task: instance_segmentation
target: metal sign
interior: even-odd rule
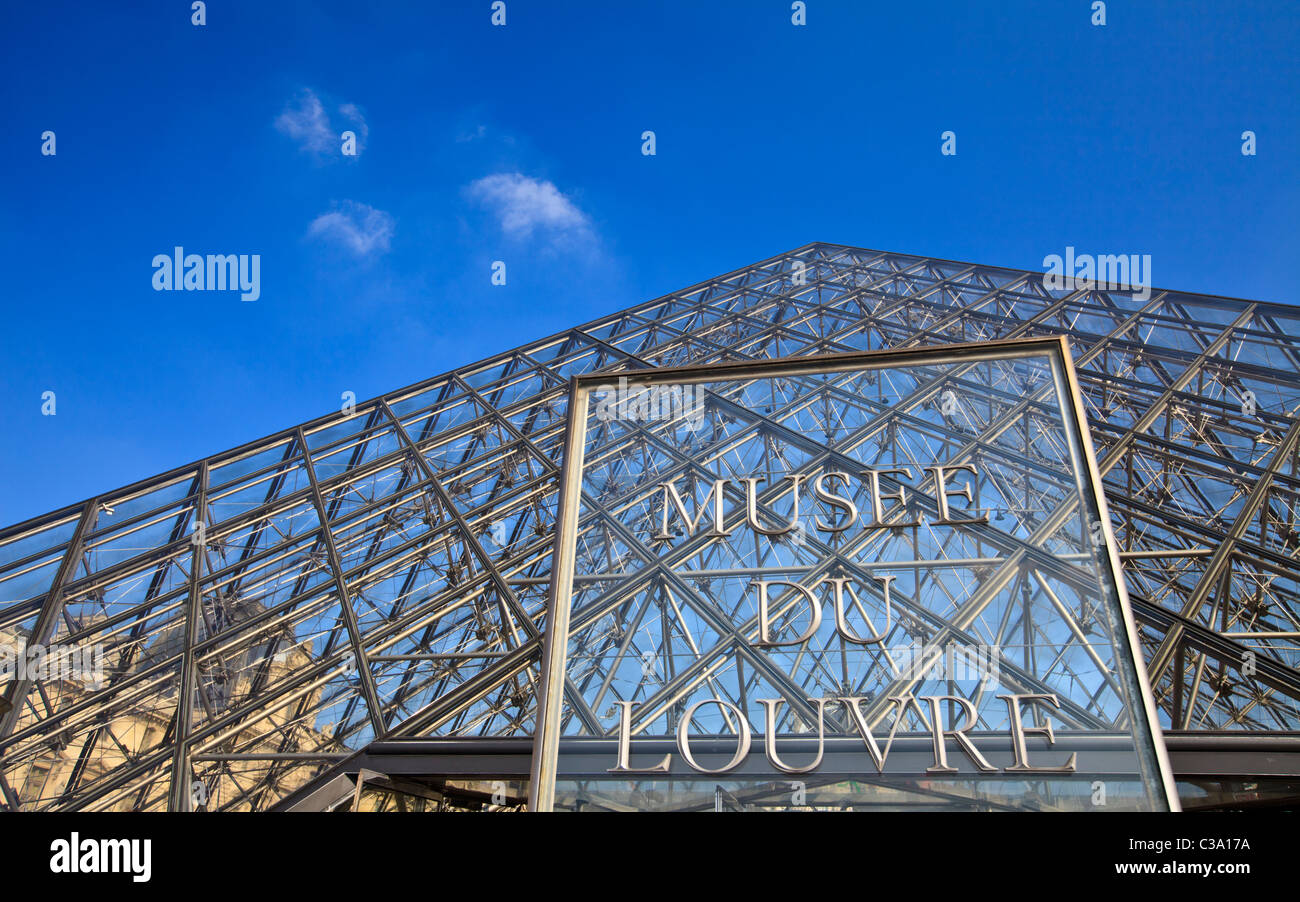
[[[530,797],[532,809],[918,807],[1166,810],[1177,806],[1129,607],[1066,341],[1047,338],[578,376],[572,385]]]

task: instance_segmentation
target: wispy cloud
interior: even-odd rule
[[[337,114],[345,127],[336,131],[324,103],[312,89],[306,88],[289,104],[275,121],[275,127],[299,144],[302,150],[321,156],[338,154],[342,146],[341,132],[349,129],[357,135],[357,155],[363,150],[368,136],[368,126],[359,108],[354,103],[342,103],[337,108]]]
[[[527,238],[535,232],[546,233],[552,238],[589,239],[593,237],[589,217],[582,211],[550,181],[531,178],[517,172],[493,174],[477,180],[467,187],[466,192],[471,199],[483,205],[495,214],[503,231],[510,237]]]
[[[482,124],[478,124],[473,130],[463,131],[458,134],[455,140],[459,143],[466,143],[481,139],[486,135],[486,126]]]
[[[308,226],[308,237],[341,247],[360,258],[370,257],[388,251],[394,231],[394,219],[390,214],[367,205],[345,200],[337,209],[320,215]]]

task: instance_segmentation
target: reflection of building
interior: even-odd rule
[[[69,731],[55,735],[11,772],[11,786],[20,798],[57,798],[74,794],[76,786],[90,784],[126,766],[151,749],[167,745],[174,726],[178,681],[174,679],[119,710],[88,733]],[[204,681],[205,702],[215,710],[224,709],[232,699],[248,694],[254,671],[246,654],[213,662]],[[220,797],[234,791],[240,784],[263,782],[267,775],[259,763],[236,760],[192,783],[188,791],[194,807],[204,807],[208,796]],[[179,652],[183,638],[178,624],[158,634],[127,673],[144,674],[157,663]],[[78,680],[44,681],[40,689],[41,700],[56,699],[60,706],[73,707],[94,699],[94,685]],[[310,645],[305,650],[295,649],[267,662],[270,679],[286,676],[309,662]],[[156,807],[166,799],[147,795],[140,797],[120,797],[111,807],[114,811]],[[299,743],[316,740],[303,725],[290,724],[282,711],[269,718],[279,729],[298,734]],[[312,777],[310,770],[288,772],[280,785],[283,790],[297,789]],[[31,713],[17,722],[15,733],[40,722]],[[124,656],[121,644],[106,651],[113,658]],[[264,741],[250,746],[254,750],[272,750]],[[231,615],[237,619],[248,614],[236,607]]]
[[[1179,293],[1048,289],[1039,274],[816,243],[359,405],[351,415],[333,414],[0,532],[0,628],[52,642],[104,644],[115,662],[102,689],[12,682],[4,689],[15,710],[0,716],[0,789],[8,808],[188,808],[198,780],[209,809],[267,809],[279,804],[416,806],[517,807],[528,770],[570,376],[581,373],[1062,334],[1069,337],[1153,691],[1184,804],[1252,805],[1300,795],[1295,733],[1300,727],[1297,444],[1300,440],[1300,320],[1294,307]],[[623,455],[586,491],[612,510],[653,483],[648,454],[690,461],[736,429],[735,414],[706,405],[703,425],[671,438],[629,433]],[[879,414],[847,424],[814,398],[805,407],[825,423],[890,435],[907,416],[935,424],[947,441],[1000,440],[945,413],[941,394],[909,396],[877,386]],[[604,556],[595,572],[617,572],[636,555],[612,542],[582,553]],[[613,621],[601,643],[623,645],[628,624]],[[995,513],[1004,528],[1025,512],[1010,504]],[[832,807],[840,788],[813,792],[808,797]],[[709,788],[705,806],[735,804]]]

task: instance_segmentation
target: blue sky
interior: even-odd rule
[[[0,525],[14,523],[336,409],[345,390],[361,400],[815,240],[1040,270],[1048,253],[1150,253],[1156,286],[1297,303],[1293,270],[1300,251],[1300,18],[1292,2],[1108,2],[1105,27],[1091,25],[1091,0],[867,3],[808,0],[807,26],[792,26],[790,2],[551,2],[507,0],[507,26],[491,26],[489,3],[261,3],[212,0],[204,27],[192,26],[189,2],[142,3],[138,9],[69,3],[7,4],[0,27],[4,127],[0,238],[6,277],[0,384]],[[193,253],[261,254],[261,298],[244,304],[235,293],[153,291],[151,260],[178,245]],[[490,261],[507,261],[507,286],[490,284]],[[338,134],[355,131],[360,154],[343,157]],[[939,153],[944,130],[957,133],[957,155]],[[1258,154],[1243,157],[1240,134],[1255,131]],[[656,131],[657,155],[641,155],[641,134]],[[44,391],[56,392],[56,416],[41,415]],[[43,131],[54,130],[57,154],[41,155]]]

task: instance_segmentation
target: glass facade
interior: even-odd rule
[[[1165,806],[1159,742],[1143,717],[1141,668],[1180,795],[1196,804],[1294,784],[1300,697],[1296,448],[1300,437],[1300,320],[1291,306],[1172,292],[1050,288],[1042,274],[816,243],[43,516],[0,531],[0,651],[6,663],[0,719],[0,798],[10,810],[270,810],[418,798],[433,806],[523,808],[530,793],[559,807],[1096,807],[1100,781],[1108,808]],[[1067,340],[1073,371],[1055,351],[993,357],[993,346],[830,372],[830,356],[1058,338]],[[1017,775],[1011,696],[1037,695],[1017,703],[1029,766],[1061,765],[1078,752],[1072,775]],[[972,709],[969,738],[995,772],[984,771],[953,734],[941,743],[954,774],[936,771],[930,724],[958,731]],[[573,598],[561,654],[548,654],[550,594]],[[572,576],[552,585],[564,505],[572,506]],[[883,750],[898,707],[905,718],[883,768],[876,767],[847,697]],[[669,775],[615,773],[625,709],[630,769],[673,756]],[[820,698],[825,761],[802,776],[772,766],[764,739],[774,735],[776,758],[797,770],[816,755]],[[556,699],[553,741],[535,756],[539,696]],[[709,487],[722,478],[722,529],[746,519],[752,491],[755,521],[714,537]],[[787,366],[792,359],[809,367],[736,380],[715,367]],[[564,494],[566,446],[582,454],[581,491]],[[579,444],[569,403],[576,375],[587,396]],[[714,775],[736,752],[744,715],[753,746],[736,768]],[[697,701],[685,735],[700,770],[683,763],[678,728]],[[676,373],[668,391],[636,399],[638,385]],[[1125,595],[1137,650],[1126,653]],[[820,623],[799,587],[817,593]],[[47,666],[65,652],[76,666]]]
[[[570,436],[581,453],[567,456],[560,525],[552,625],[567,624],[568,642],[549,644],[545,678],[556,724],[538,750],[539,807],[697,807],[726,779],[728,794],[777,808],[814,782],[839,805],[1087,809],[1103,784],[1110,808],[1165,809],[1170,796],[1149,693],[1135,664],[1134,630],[1086,433],[1066,347],[1057,338],[655,370],[606,383],[602,373],[576,380]],[[593,779],[564,779],[550,797],[550,744],[564,736],[604,738],[609,770]],[[913,413],[891,419],[896,404]]]

